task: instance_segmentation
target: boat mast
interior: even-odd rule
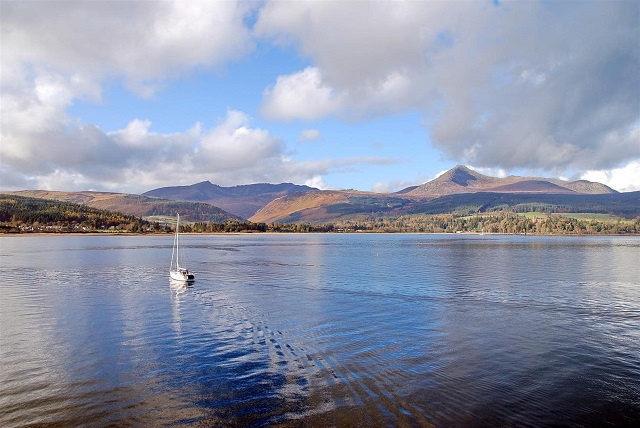
[[[177,217],[176,236],[176,270],[179,271],[179,230],[180,218],[179,213],[177,213]]]

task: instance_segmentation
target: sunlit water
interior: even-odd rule
[[[61,426],[132,426],[192,425],[203,426],[453,426],[636,425],[640,423],[640,239],[625,237],[598,238],[413,235],[246,235],[238,236],[183,236],[188,268],[196,273],[196,283],[188,287],[171,285],[168,278],[172,236],[30,236],[0,237],[0,426],[50,425]]]

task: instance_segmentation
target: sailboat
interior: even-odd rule
[[[172,257],[170,269],[170,277],[172,280],[190,283],[194,281],[195,277],[193,273],[189,272],[185,267],[180,267],[179,262],[179,256],[180,252],[179,247],[179,238],[180,216],[178,212],[177,217],[176,233],[174,240],[174,244],[172,253]],[[175,266],[174,263],[174,258],[175,260]]]

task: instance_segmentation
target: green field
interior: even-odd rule
[[[173,217],[158,215],[156,216],[144,216],[143,218],[148,221],[151,222],[156,222],[160,224],[170,224],[175,225],[176,223],[176,217]],[[184,220],[181,220],[181,224],[188,223],[190,222],[185,222]]]
[[[518,213],[519,216],[524,217],[529,219],[538,218],[546,218],[550,216],[556,216],[569,218],[573,218],[578,220],[591,221],[591,220],[603,222],[617,222],[632,223],[632,221],[616,216],[608,214],[596,213],[552,213],[552,214],[540,212],[529,212],[525,213]]]

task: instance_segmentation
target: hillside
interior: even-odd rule
[[[119,212],[130,215],[141,217],[161,216],[174,217],[178,211],[185,220],[190,221],[222,222],[230,220],[241,220],[240,218],[210,204],[193,202],[175,201],[128,194],[100,192],[70,192],[35,190],[4,192],[5,194],[75,203],[81,204],[93,208]]]
[[[276,222],[296,222],[325,223],[355,215],[367,214],[384,215],[400,215],[407,208],[414,204],[417,199],[401,197],[396,195],[356,191],[319,191],[283,197],[277,199],[268,204],[248,220],[267,223]]]
[[[507,210],[521,213],[528,212],[563,213],[596,213],[607,214],[627,218],[634,218],[640,216],[640,192],[635,192],[600,194],[571,194],[509,193],[480,192],[471,194],[455,194],[429,200],[417,201],[407,207],[406,214],[430,214],[457,213],[461,214]]]
[[[237,221],[245,218],[257,223],[329,223],[364,215],[390,218],[396,216],[421,214],[470,213],[499,210],[556,212],[605,213],[627,217],[640,216],[640,204],[636,192],[621,194],[602,184],[585,181],[568,181],[535,177],[522,177],[512,176],[501,178],[486,176],[459,164],[435,179],[419,186],[414,186],[392,194],[384,194],[351,190],[325,191],[288,183],[276,184],[257,184],[228,187],[222,187],[206,181],[192,185],[160,188],[138,195],[116,193],[32,191],[8,192],[17,195],[66,201],[142,217],[173,216],[179,211],[187,221],[214,222]]]
[[[80,232],[107,231],[109,230],[137,232],[155,231],[156,225],[135,216],[86,206],[78,203],[48,199],[41,199],[16,195],[0,194],[0,232]]]
[[[305,193],[283,196],[274,200],[259,210],[248,220],[258,223],[289,222],[293,222],[304,218],[304,221],[312,223],[322,221],[328,221],[339,216],[327,212],[327,207],[335,206],[337,204],[349,204],[348,192],[340,191],[315,191]]]
[[[455,213],[464,215],[481,212],[500,211],[562,213],[602,213],[628,218],[640,217],[640,192],[597,194],[557,193],[539,193],[535,192],[523,193],[491,192],[462,193],[447,195],[432,199],[359,192],[319,192],[296,196],[290,196],[273,201],[249,219],[255,222],[329,223],[364,216],[371,218],[380,217],[394,217],[406,215]]]
[[[595,212],[608,212],[612,210],[623,216],[640,215],[638,205],[628,205],[629,195],[617,196],[617,192],[604,185],[583,180],[574,182],[536,177],[511,177],[500,178],[483,175],[464,166],[458,165],[435,179],[422,185],[410,187],[393,194],[381,194],[369,192],[345,191],[323,191],[309,192],[303,195],[291,195],[274,200],[255,213],[249,220],[257,222],[306,222],[315,223],[328,222],[360,215],[389,216],[424,213],[473,212],[502,208],[509,209],[521,209],[524,204],[553,212],[562,211],[585,212],[588,208]],[[611,199],[604,198],[611,194]]]
[[[192,201],[209,203],[245,219],[250,218],[261,208],[275,199],[284,196],[318,190],[307,186],[295,185],[290,183],[272,184],[261,183],[261,184],[242,185],[230,187],[224,187],[213,184],[208,181],[186,186],[179,186],[159,188],[143,193],[144,196],[161,198],[180,201]]]
[[[525,177],[511,176],[503,178],[492,177],[481,174],[462,165],[458,165],[435,179],[422,185],[405,189],[397,193],[402,195],[423,198],[433,198],[453,194],[483,192],[506,193],[542,193],[565,194],[575,193],[582,194],[603,194],[616,193],[616,191],[602,184],[581,180],[572,182],[561,180],[536,177]]]
[[[511,177],[499,178],[486,176],[463,166],[458,165],[435,179],[422,185],[408,188],[393,194],[350,191],[323,191],[309,192],[303,195],[291,195],[274,200],[258,211],[249,220],[256,222],[298,222],[320,223],[346,219],[364,215],[387,217],[415,214],[472,213],[505,209],[514,211],[577,212],[607,213],[627,217],[640,216],[640,203],[637,192],[621,194],[604,185],[581,180],[573,182],[535,177]]]

